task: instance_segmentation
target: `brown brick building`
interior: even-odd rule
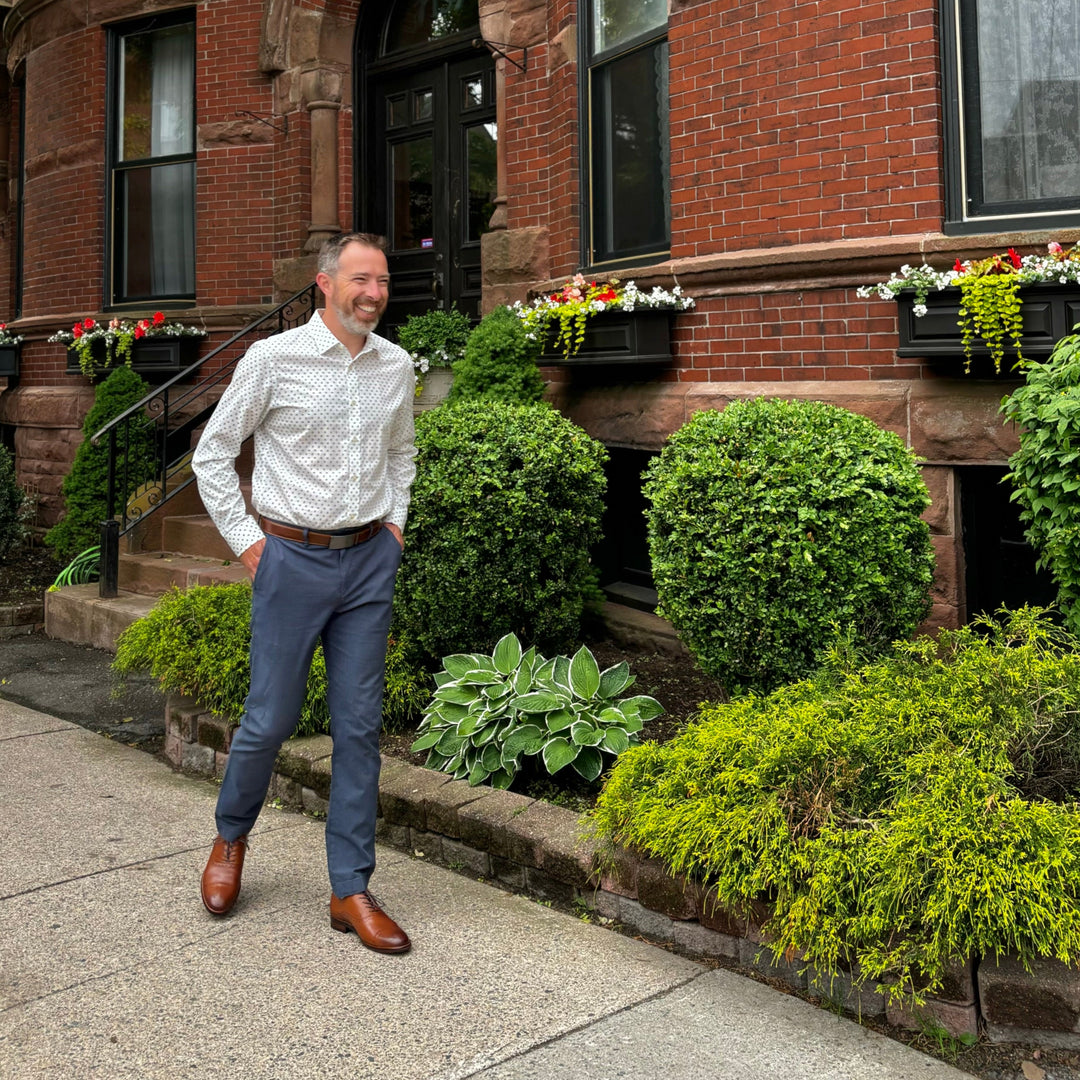
[[[698,305],[675,320],[671,364],[553,369],[552,393],[562,408],[613,449],[612,533],[625,539],[605,556],[610,579],[641,582],[641,537],[635,534],[636,477],[645,457],[695,409],[720,407],[734,396],[774,394],[830,400],[865,413],[902,435],[925,460],[940,569],[934,619],[951,623],[1030,587],[1017,528],[996,483],[1015,439],[996,414],[1007,380],[964,376],[958,359],[898,358],[897,304],[858,298],[855,289],[923,256],[943,268],[966,256],[1080,240],[1080,0],[749,0],[207,0],[183,6],[164,0],[14,0],[4,22],[7,79],[0,104],[0,229],[0,313],[26,336],[19,382],[0,393],[0,419],[24,477],[42,492],[42,523],[56,520],[59,490],[91,392],[82,376],[66,374],[64,349],[44,339],[78,317],[161,311],[224,337],[313,278],[312,250],[339,227],[375,229],[392,238],[393,320],[437,302],[478,310],[559,281],[576,271],[684,288]]]

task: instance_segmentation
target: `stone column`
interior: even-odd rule
[[[340,91],[341,77],[336,72],[316,71],[304,75],[303,85],[305,106],[310,115],[311,205],[311,217],[305,251],[316,252],[323,242],[341,231],[339,212],[338,159],[339,131],[338,114],[341,108]]]

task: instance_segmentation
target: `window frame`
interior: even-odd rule
[[[132,35],[187,24],[197,33],[196,11],[193,7],[106,26],[106,101],[105,105],[106,153],[104,184],[104,238],[103,311],[143,310],[149,305],[165,310],[193,307],[196,301],[196,289],[190,292],[133,297],[123,295],[120,288],[122,267],[119,232],[124,225],[124,216],[118,204],[120,174],[153,166],[191,163],[192,170],[193,239],[197,239],[197,86],[198,48],[194,51],[191,74],[193,131],[191,152],[120,161],[118,151],[122,118],[117,114],[121,97],[119,82],[121,66],[120,54],[123,38]],[[196,261],[193,247],[192,267],[193,283]]]
[[[578,20],[578,55],[581,59],[578,74],[579,190],[579,224],[582,268],[604,271],[648,265],[670,258],[671,242],[670,162],[670,134],[668,152],[667,203],[664,209],[667,217],[667,245],[648,252],[597,259],[594,231],[598,218],[592,212],[596,175],[593,124],[593,85],[594,72],[629,54],[654,47],[661,42],[669,44],[670,17],[661,25],[595,54],[592,50],[594,13],[597,0],[580,0],[579,14],[584,8],[584,17]],[[670,90],[667,107],[670,118]]]
[[[964,24],[977,17],[977,0],[942,0],[940,12],[943,113],[945,209],[943,231],[946,235],[968,235],[1021,230],[1043,230],[1080,226],[1080,190],[1074,199],[1041,200],[1046,205],[1028,208],[1021,202],[1011,208],[998,204],[982,204],[972,191],[968,176],[976,177],[982,161],[979,116],[979,93],[976,34],[962,34]]]

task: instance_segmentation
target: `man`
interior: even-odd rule
[[[367,885],[375,865],[374,836],[380,759],[378,749],[385,661],[394,579],[401,557],[415,453],[412,408],[415,380],[409,354],[372,332],[388,303],[389,274],[382,237],[352,232],[326,242],[320,253],[316,281],[327,303],[305,326],[255,343],[244,356],[200,440],[193,461],[201,497],[215,523],[252,578],[251,685],[242,722],[233,739],[215,813],[218,833],[202,879],[202,901],[213,915],[228,914],[239,892],[248,834],[263,804],[279,746],[293,731],[304,699],[310,659],[321,636],[326,662],[333,743],[331,792],[326,827],[332,928],[356,933],[364,945],[379,952],[407,952],[410,939],[370,896]],[[234,462],[243,442],[254,433],[252,501],[258,517],[247,514]]]

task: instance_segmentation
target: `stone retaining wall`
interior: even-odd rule
[[[0,639],[30,634],[44,629],[44,604],[42,600],[20,604],[0,605]]]
[[[913,1031],[934,1024],[957,1036],[985,1029],[991,1040],[1080,1049],[1080,973],[1053,959],[1040,960],[1030,976],[1014,958],[971,960],[951,970],[940,993],[916,1009],[891,1004],[868,985],[854,989],[850,973],[813,985],[814,970],[797,957],[777,963],[763,944],[761,927],[770,914],[766,905],[757,905],[749,917],[736,917],[716,907],[698,884],[669,874],[660,861],[600,844],[584,835],[578,814],[526,796],[451,780],[445,775],[384,756],[380,783],[378,841],[446,866],[469,872],[540,899],[585,908],[658,942],[669,942],[693,956],[722,959],[825,998],[857,1015],[877,1017]],[[172,696],[167,703],[165,755],[174,766],[200,775],[223,776],[233,725],[188,699]],[[332,742],[326,735],[288,741],[277,759],[269,796],[289,805],[325,815],[329,795]]]

